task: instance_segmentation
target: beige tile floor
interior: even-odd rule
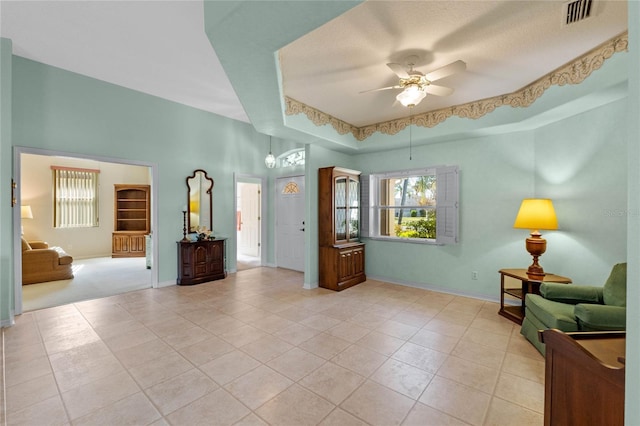
[[[384,425],[539,425],[543,424],[544,360],[519,334],[518,326],[497,315],[498,304],[370,280],[340,293],[320,289],[303,290],[301,273],[270,268],[258,268],[232,274],[224,280],[193,286],[144,290],[27,313],[17,318],[16,326],[4,330],[7,424],[12,425],[168,425]]]

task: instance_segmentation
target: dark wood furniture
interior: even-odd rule
[[[216,280],[223,279],[227,276],[226,267],[226,256],[225,251],[226,239],[217,239],[192,242],[187,242],[181,241],[177,242],[178,248],[178,270],[177,285],[193,285]]]
[[[206,230],[213,231],[212,214],[212,193],[214,182],[207,174],[207,172],[201,169],[196,169],[191,176],[186,178],[186,182],[188,190],[188,194],[186,214],[187,224],[185,231],[188,233]]]
[[[365,244],[359,241],[360,209],[360,172],[337,167],[319,168],[318,198],[319,262],[319,283],[320,287],[338,291],[351,287],[366,280],[365,271]]]
[[[112,257],[144,257],[146,254],[146,240],[145,236],[150,233],[150,185],[142,185],[117,184],[114,187],[114,230],[112,234]]]
[[[541,282],[554,282],[567,284],[573,281],[569,278],[547,273],[542,281],[530,279],[527,274],[527,269],[499,269],[501,279],[500,302],[500,307],[499,314],[519,324],[522,324],[525,308],[525,297],[527,293],[539,294],[539,291]],[[520,301],[517,305],[505,304],[505,295],[508,299]]]
[[[545,367],[545,404],[544,417],[546,426],[557,425],[604,425],[611,426],[624,425],[625,374],[624,358],[625,354],[625,332],[597,332],[565,333],[551,328],[540,333],[540,341],[546,344]]]

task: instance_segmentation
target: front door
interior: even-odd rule
[[[238,183],[239,195],[237,216],[238,214],[238,243],[239,253],[246,256],[259,257],[261,252],[259,251],[260,243],[260,184],[248,183]]]
[[[304,246],[305,225],[304,210],[304,176],[278,178],[276,183],[277,199],[276,244],[276,262],[279,267],[300,271],[304,271],[304,257],[305,253]]]

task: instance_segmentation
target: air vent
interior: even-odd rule
[[[591,16],[593,0],[577,0],[565,4],[564,25],[570,25],[588,18]]]

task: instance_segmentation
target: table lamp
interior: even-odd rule
[[[556,214],[551,199],[524,199],[521,205],[513,226],[519,229],[530,229],[530,237],[526,239],[525,245],[527,250],[533,257],[533,263],[528,267],[527,274],[532,280],[543,280],[545,274],[543,268],[538,264],[538,259],[546,250],[546,240],[542,238],[539,230],[554,230],[558,229]]]
[[[31,209],[30,205],[22,205],[21,208],[21,219],[33,219],[32,209]],[[23,225],[21,225],[21,234],[24,235],[24,232]]]

